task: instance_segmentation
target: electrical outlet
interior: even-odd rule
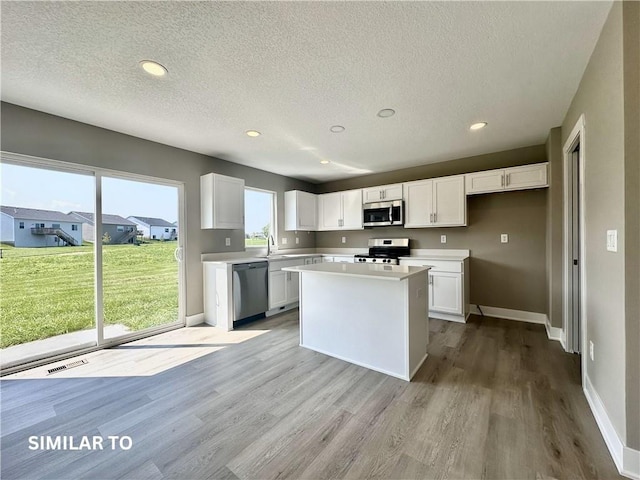
[[[298,244],[299,244],[299,237],[295,237],[295,243]]]
[[[287,243],[287,239],[288,238],[284,237],[282,239],[282,245],[286,245]]]
[[[508,234],[501,234],[500,239],[502,244],[503,243],[508,243],[509,239],[508,238]]]
[[[228,237],[226,237],[225,240],[225,246],[230,246],[231,244],[231,239]]]
[[[346,237],[343,236],[341,239],[341,240],[343,244],[346,243]]]
[[[447,238],[446,235],[441,235],[440,240],[441,243],[445,244],[447,242]]]
[[[607,238],[606,245],[607,251],[616,252],[617,252],[617,230],[607,230]]]
[[[594,361],[594,345],[593,341],[589,341],[589,354],[591,361]]]

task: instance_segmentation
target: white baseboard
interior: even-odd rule
[[[466,323],[466,317],[464,316],[437,312],[429,311],[429,318],[444,320],[456,322],[461,323]]]
[[[619,437],[615,429],[597,392],[594,388],[588,376],[585,376],[585,383],[583,386],[583,391],[602,435],[617,468],[620,474],[629,478],[636,480],[640,480],[640,451],[626,447]]]
[[[551,326],[550,322],[548,320],[545,324],[547,335],[550,340],[555,340],[560,342],[564,346],[564,332],[562,328],[555,327]],[[566,347],[565,350],[566,352]]]
[[[199,325],[205,322],[205,318],[204,313],[199,313],[199,314],[188,316],[186,318],[186,326],[189,327],[197,325]]]
[[[547,315],[542,313],[532,312],[496,307],[485,306],[481,305],[480,308],[484,316],[488,316],[531,323],[540,324],[546,324],[548,320]],[[481,313],[477,306],[473,304],[471,306],[471,313],[480,315]]]

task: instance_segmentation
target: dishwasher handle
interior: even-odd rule
[[[235,271],[239,271],[253,269],[264,268],[268,268],[268,262],[255,262],[253,263],[247,263],[237,264],[233,266],[233,270]]]

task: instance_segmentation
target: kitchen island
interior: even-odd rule
[[[282,270],[300,273],[300,346],[325,354],[405,380],[410,380],[427,358],[428,328],[428,298],[427,281],[428,267],[388,265],[325,263],[286,268]]]

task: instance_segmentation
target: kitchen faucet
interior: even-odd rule
[[[269,235],[267,239],[267,255],[268,257],[271,253],[271,248],[272,244],[275,248],[275,241],[273,235]]]

